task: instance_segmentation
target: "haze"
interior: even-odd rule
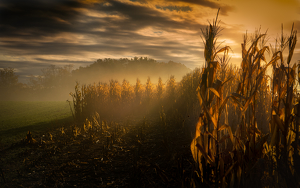
[[[205,27],[207,21],[215,18],[218,9],[220,8],[220,25],[224,28],[219,39],[232,48],[231,57],[231,63],[239,65],[241,60],[240,45],[245,32],[251,33],[260,27],[262,32],[268,30],[269,38],[269,43],[273,43],[275,38],[281,33],[281,23],[286,34],[290,32],[293,22],[296,30],[300,31],[300,0],[268,0],[262,1],[256,0],[252,1],[230,0],[211,1],[205,0],[196,1],[192,0],[108,0],[49,1],[31,0],[27,1],[15,0],[1,0],[0,5],[0,68],[10,67],[15,68],[20,82],[27,83],[30,75],[42,75],[41,70],[52,65],[61,67],[72,64],[75,69],[88,66],[99,59],[110,58],[115,59],[124,58],[145,57],[152,58],[160,62],[174,61],[185,65],[191,69],[202,66],[204,62],[203,53],[203,45],[200,35],[200,29]],[[293,63],[300,59],[300,48],[298,42],[294,56]]]

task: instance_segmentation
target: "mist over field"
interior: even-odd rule
[[[117,60],[111,59],[98,59],[95,63],[90,65],[86,67],[82,67],[72,72],[75,78],[81,83],[91,84],[98,81],[101,82],[108,82],[112,79],[121,82],[125,79],[131,84],[134,85],[138,77],[143,85],[145,83],[149,76],[152,83],[156,84],[158,82],[158,78],[161,77],[164,83],[168,80],[171,75],[175,76],[178,82],[182,79],[183,76],[192,70],[188,68],[185,65],[171,61],[167,63],[159,62],[153,59],[143,58],[136,58],[130,60],[126,58]]]
[[[186,73],[192,71],[183,64],[170,61],[168,63],[158,62],[156,60],[145,57],[136,58],[129,59],[125,58],[116,60],[117,59],[100,59],[88,66],[74,69],[72,65],[68,65],[60,67],[59,66],[51,65],[41,70],[41,75],[33,75],[26,80],[26,83],[20,83],[18,80],[18,76],[13,68],[1,69],[1,89],[0,100],[27,101],[55,101],[70,100],[72,99],[69,94],[75,90],[75,84],[84,85],[104,83],[108,83],[112,80],[117,81],[120,85],[124,79],[132,85],[136,84],[137,78],[144,85],[149,77],[153,84],[157,84],[159,77],[165,84],[171,76],[174,76],[178,83]]]

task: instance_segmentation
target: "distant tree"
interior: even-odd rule
[[[28,83],[29,87],[30,87],[34,90],[41,89],[43,87],[42,84],[42,76],[40,75],[37,76],[31,75],[29,77]]]
[[[156,60],[146,57],[134,57],[130,59],[126,58],[114,59],[107,58],[103,59],[99,59],[92,64],[86,67],[81,67],[73,71],[72,72],[72,76],[75,80],[79,80],[85,83],[91,83],[100,81],[103,82],[109,82],[109,77],[117,80],[121,80],[125,79],[131,83],[135,83],[136,82],[135,78],[139,78],[142,83],[147,81],[147,76],[149,76],[153,79],[157,79],[160,75],[163,80],[167,80],[169,75],[173,75],[180,78],[192,70],[182,64],[171,61],[168,63],[157,62]]]
[[[66,65],[62,67],[59,67],[55,65],[51,65],[48,67],[41,70],[42,71],[42,75],[38,76],[31,76],[29,79],[29,84],[30,84],[32,88],[52,88],[63,87],[67,86],[70,82],[70,77],[71,79],[72,73],[73,65],[69,64],[71,65]]]
[[[14,86],[16,86],[18,83],[18,75],[15,74],[15,69],[13,68],[4,68],[0,69],[0,87],[3,88],[8,88]]]
[[[23,86],[22,85],[24,84],[18,83],[18,75],[15,74],[15,69],[13,68],[3,68],[1,69],[0,70],[0,100],[15,100],[15,99],[18,95],[22,95],[22,90],[21,90]]]
[[[72,65],[67,65],[63,67],[58,67],[54,65],[50,65],[48,68],[42,69],[42,73],[43,79],[42,81],[44,86],[48,88],[55,87],[63,86],[66,81],[71,75]]]

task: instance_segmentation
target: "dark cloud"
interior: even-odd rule
[[[169,0],[164,2],[173,2],[177,3],[181,2],[186,3],[193,5],[198,5],[214,9],[219,9],[220,7],[220,13],[223,15],[228,15],[228,12],[230,12],[235,10],[235,7],[227,5],[220,3],[220,1],[212,0]],[[189,9],[189,6],[185,6],[176,8],[176,6],[168,6],[162,7],[158,6],[157,8],[175,10],[182,9],[186,11],[190,10]],[[145,0],[129,0],[135,2],[147,3],[147,1]],[[155,1],[154,0],[150,1],[155,3]]]
[[[74,9],[85,6],[76,1],[59,1],[48,3],[45,1],[32,0],[28,1],[17,1],[13,0],[11,1],[4,1],[0,7],[0,19],[1,17],[0,26],[0,35],[10,37],[38,37],[57,34],[55,33],[60,32],[71,32],[74,26],[74,23],[79,13]]]
[[[188,3],[194,5],[198,5],[211,8],[214,9],[219,9],[220,7],[220,13],[223,15],[228,15],[228,12],[230,12],[236,9],[232,6],[230,6],[219,3],[219,1],[202,0],[171,0],[174,2],[183,2]]]
[[[195,28],[200,26],[187,20],[181,22],[175,21],[170,18],[165,14],[157,10],[151,8],[136,4],[129,4],[113,0],[109,1],[111,6],[102,6],[102,4],[95,6],[96,11],[101,11],[110,14],[116,14],[121,16],[126,19],[121,21],[106,20],[106,23],[110,23],[115,22],[114,25],[123,30],[138,30],[148,26],[157,27],[165,30],[169,28],[172,29],[191,29],[192,26],[194,30]]]
[[[92,7],[87,7],[86,5],[71,1],[67,1],[63,3],[46,5],[46,3],[40,3],[40,1],[33,1],[27,4],[21,3],[14,1],[19,3],[8,3],[4,6],[0,6],[0,18],[1,16],[0,32],[1,38],[5,38],[9,37],[27,39],[36,38],[47,36],[54,36],[60,33],[67,32],[81,34],[88,34],[106,37],[125,36],[133,33],[138,30],[149,26],[164,30],[185,29],[200,29],[199,25],[188,20],[181,22],[175,21],[169,18],[165,15],[157,10],[142,6],[124,3],[118,1],[110,0],[110,6],[104,6],[103,3],[96,4]],[[76,8],[81,8],[80,7],[89,8],[92,10],[110,15],[119,15],[125,20],[120,20],[110,17],[97,18],[85,15],[79,12]],[[102,26],[107,31],[103,32],[95,32],[92,30]],[[79,21],[84,19],[84,22]]]
[[[6,58],[0,60],[0,67],[13,67],[18,69],[20,75],[41,74],[40,69],[51,64],[86,64],[91,61],[82,62],[74,60],[73,56],[80,56],[84,57],[88,53],[109,54],[126,57],[135,56],[147,56],[162,61],[167,62],[171,60],[178,62],[184,63],[188,66],[193,67],[193,61],[183,57],[180,54],[190,55],[199,53],[200,48],[193,47],[167,37],[155,37],[138,32],[143,29],[152,28],[158,34],[166,32],[175,33],[179,33],[183,30],[200,31],[201,26],[193,20],[186,18],[176,21],[163,12],[164,8],[171,10],[173,7],[164,7],[160,9],[151,8],[142,4],[138,4],[123,2],[115,0],[110,0],[108,4],[103,3],[85,4],[78,1],[59,1],[33,0],[27,1],[5,0],[0,2],[0,59],[3,54]],[[35,56],[42,56],[52,55],[62,58],[61,60],[55,60],[35,58]],[[13,57],[19,59],[32,59],[32,61],[10,61],[8,57]],[[199,32],[187,35],[196,37],[200,42]],[[184,11],[189,9],[184,7],[175,7],[178,10]],[[71,34],[75,36],[75,41],[77,36],[84,36],[74,42]],[[94,13],[97,15],[90,14],[86,14],[83,10]]]
[[[36,43],[31,41],[13,41],[5,39],[7,37],[12,37],[15,39],[35,39],[42,38],[47,35],[54,36],[60,33],[68,32],[78,34],[90,35],[96,39],[101,37],[101,40],[120,41],[132,40],[133,38],[137,39],[141,37],[135,32],[139,30],[150,26],[156,29],[166,31],[174,31],[174,29],[189,29],[196,30],[200,28],[199,25],[188,20],[184,22],[180,22],[172,20],[159,11],[138,5],[128,4],[117,1],[109,1],[110,6],[103,6],[103,2],[90,8],[95,11],[105,13],[109,15],[120,15],[124,20],[119,20],[111,17],[97,18],[81,14],[74,9],[86,5],[68,2],[60,4],[54,4],[50,6],[46,6],[41,3],[31,3],[33,6],[22,4],[8,4],[8,6],[0,7],[0,13],[2,18],[9,18],[1,21],[0,32],[4,42],[0,47],[10,49],[18,49],[26,51],[30,54],[60,54],[64,53],[69,54],[78,53],[78,50],[93,51],[102,47],[97,45],[81,45],[59,42],[40,42]],[[92,31],[100,27],[104,27],[105,31]],[[111,43],[105,44],[105,48],[110,49]],[[80,23],[79,19],[85,21]],[[114,50],[120,50],[118,48]],[[146,38],[141,38],[143,40]]]
[[[181,11],[185,12],[192,11],[192,8],[189,6],[158,6],[157,4],[156,8],[163,10],[178,11],[176,12]]]

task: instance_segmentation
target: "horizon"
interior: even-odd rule
[[[262,2],[257,0],[249,2],[233,0],[211,1],[205,0],[201,1],[179,0],[166,1],[162,0],[115,0],[107,1],[103,0],[67,1],[40,1],[34,0],[24,2],[19,0],[10,1],[5,0],[0,3],[0,34],[0,68],[10,67],[15,69],[20,81],[24,82],[31,75],[41,75],[41,68],[46,68],[50,65],[61,66],[72,64],[74,68],[85,67],[100,59],[109,58],[114,59],[140,57],[148,57],[160,62],[172,61],[183,64],[192,70],[197,67],[201,67],[204,63],[203,50],[203,43],[201,37],[201,29],[205,28],[207,24],[215,19],[219,8],[220,12],[218,18],[223,29],[219,37],[219,42],[223,42],[222,46],[229,45],[232,49],[230,63],[240,66],[241,58],[241,50],[240,45],[246,32],[249,34],[254,33],[256,29],[261,28],[262,33],[268,32],[268,43],[274,44],[274,39],[281,34],[281,25],[285,35],[289,34],[294,22],[294,29],[300,31],[300,0],[279,0],[273,1],[269,0]],[[293,64],[300,59],[300,45],[297,44],[292,61]]]

